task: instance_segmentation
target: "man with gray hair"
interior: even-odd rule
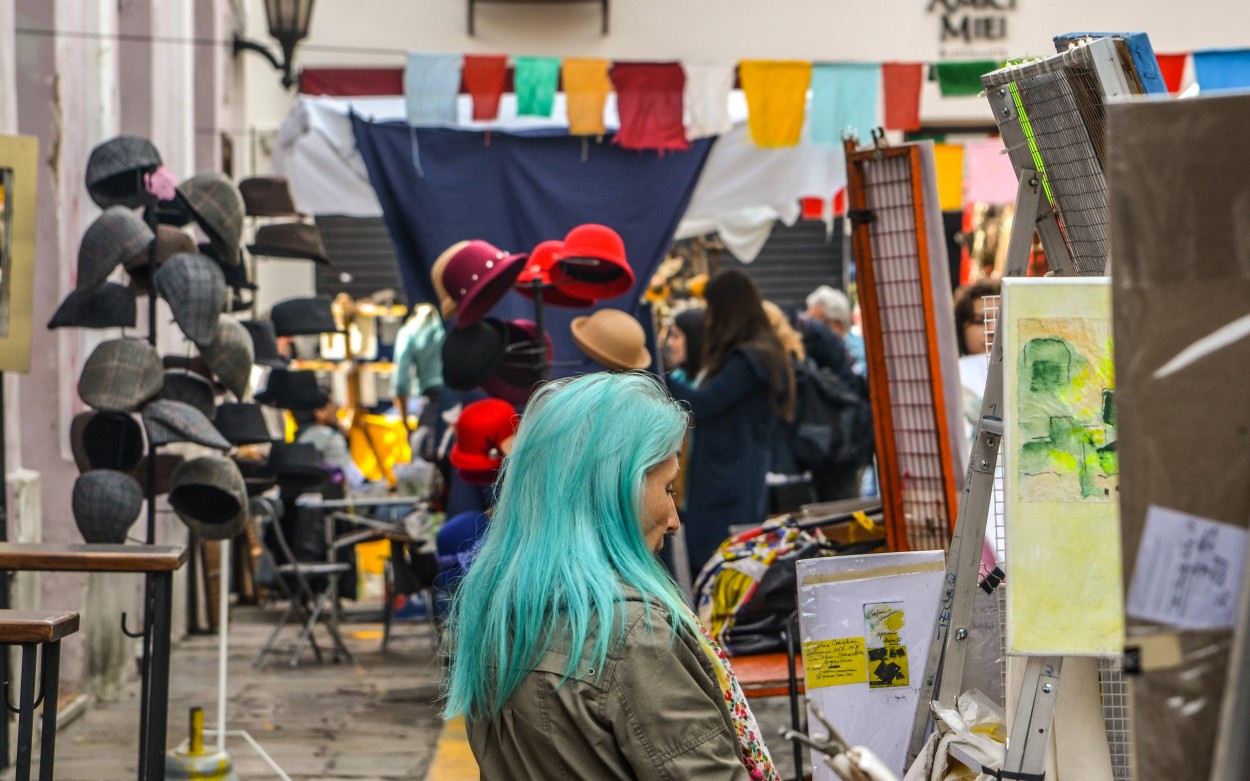
[[[866,358],[863,338],[852,330],[852,310],[849,299],[844,292],[827,285],[821,285],[806,298],[807,316],[822,323],[840,337],[851,358],[853,371],[862,376],[866,373]]]

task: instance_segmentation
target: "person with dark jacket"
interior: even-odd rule
[[[705,289],[706,308],[703,370],[692,384],[667,376],[671,394],[688,405],[693,419],[685,506],[686,544],[692,573],[698,573],[727,535],[730,525],[762,523],[767,511],[766,477],[771,464],[771,449],[778,421],[791,417],[794,401],[794,376],[790,361],[770,325],[754,282],[742,271],[727,268],[711,278]]]

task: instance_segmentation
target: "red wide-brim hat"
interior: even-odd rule
[[[549,305],[573,308],[587,308],[594,305],[593,299],[571,295],[555,286],[551,276],[551,268],[555,264],[556,254],[564,249],[564,241],[551,240],[542,242],[531,251],[522,271],[516,281],[515,286],[518,292],[527,297],[534,298],[536,288],[542,291],[542,301]]]

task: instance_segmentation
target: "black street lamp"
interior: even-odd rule
[[[282,72],[282,83],[288,90],[295,82],[292,72],[294,50],[299,42],[307,36],[313,7],[315,0],[265,0],[265,5],[269,34],[280,43],[282,54],[281,63],[267,47],[241,37],[236,33],[233,39],[233,51],[236,57],[241,50],[249,50],[261,54],[278,70]]]

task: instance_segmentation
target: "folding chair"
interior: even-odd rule
[[[303,630],[289,663],[292,668],[297,667],[306,648],[310,645],[318,662],[324,661],[314,635],[315,627],[336,597],[340,577],[351,569],[349,564],[340,562],[317,562],[297,561],[280,523],[281,505],[271,500],[262,499],[254,502],[253,507],[261,522],[261,540],[265,538],[265,527],[272,529],[274,538],[286,563],[278,563],[274,554],[266,545],[262,544],[263,555],[275,573],[277,585],[288,601],[287,607],[252,664],[258,667],[272,648],[276,639],[288,621],[297,614],[304,623]],[[343,641],[332,616],[325,624],[334,645],[334,661],[338,662],[341,655],[354,664],[356,659]],[[310,586],[310,579],[324,580],[319,591]]]
[[[392,555],[386,559],[384,574],[385,578],[383,613],[383,628],[382,653],[388,652],[391,637],[396,597],[401,594],[408,596],[420,594],[424,603],[432,647],[437,648],[440,628],[434,592],[439,569],[438,558],[432,551],[421,552],[422,541],[403,534],[387,535],[391,542]]]

